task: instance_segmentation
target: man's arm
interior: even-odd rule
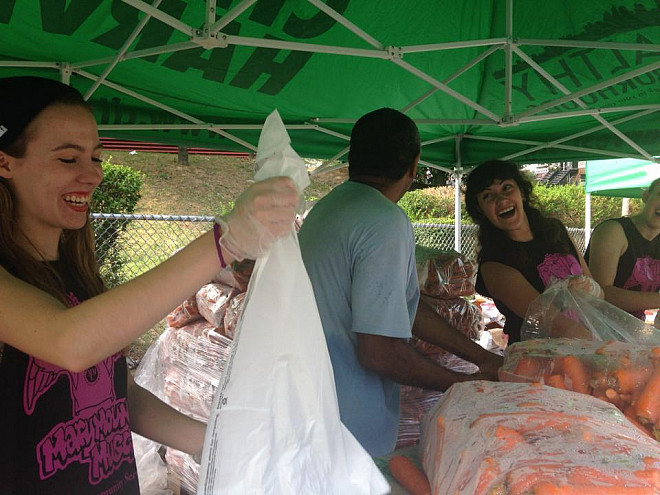
[[[622,289],[613,285],[616,275],[619,259],[627,248],[628,243],[621,225],[617,222],[607,221],[598,226],[594,231],[590,243],[589,267],[593,277],[603,289],[606,301],[626,311],[639,311],[647,309],[654,309],[660,307],[660,294],[656,292],[644,292]]]
[[[478,366],[480,370],[488,375],[493,379],[497,379],[497,370],[503,363],[503,358],[484,349],[479,345],[471,340],[461,332],[452,326],[432,309],[421,297],[412,330],[415,336],[427,342],[437,346]]]
[[[359,361],[362,366],[399,383],[428,389],[444,391],[454,383],[473,380],[486,379],[492,379],[492,375],[485,373],[465,374],[452,371],[445,368],[424,356],[413,348],[405,339],[358,333],[357,336]]]

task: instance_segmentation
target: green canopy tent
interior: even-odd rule
[[[419,0],[412,2],[386,0],[154,0],[152,4],[139,0],[3,0],[0,4],[0,75],[37,74],[61,79],[80,89],[94,106],[102,136],[254,152],[263,120],[275,107],[279,110],[299,155],[328,160],[318,173],[345,159],[351,126],[362,114],[385,105],[402,110],[417,122],[423,143],[421,164],[454,173],[458,187],[463,174],[481,161],[496,157],[527,163],[606,158],[650,159],[660,153],[660,4],[655,0],[612,0],[560,2],[541,0]],[[460,194],[457,186],[457,245],[460,249]]]
[[[610,160],[589,160],[585,164],[585,245],[588,245],[591,232],[591,195],[630,198],[641,198],[643,192],[652,182],[660,177],[660,166],[656,163],[648,161],[633,159],[614,159]]]
[[[586,193],[594,195],[630,198],[641,198],[643,190],[649,186],[651,182],[660,177],[660,166],[654,162],[632,159],[616,159],[612,160],[603,160],[587,161],[585,165],[585,173],[586,177],[585,186]]]

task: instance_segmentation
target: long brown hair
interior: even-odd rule
[[[14,195],[4,178],[0,178],[0,261],[5,269],[18,278],[52,295],[67,305],[66,290],[63,282],[52,267],[42,259],[37,259],[21,246],[19,239],[31,242],[22,232],[17,222],[17,207]],[[95,242],[94,233],[88,216],[88,220],[83,228],[75,230],[64,230],[61,236],[58,249],[60,259],[71,266],[78,281],[91,297],[105,291],[99,274],[99,270],[95,255]],[[25,155],[27,146],[30,140],[31,124],[8,146],[2,151],[16,158],[21,158]],[[78,106],[91,110],[89,106],[82,97],[68,96],[51,104]]]

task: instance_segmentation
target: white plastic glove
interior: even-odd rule
[[[573,290],[575,289],[584,291],[597,298],[604,299],[604,292],[599,284],[592,278],[588,276],[584,275],[578,275],[567,278],[567,285],[568,289]]]
[[[266,254],[276,240],[287,235],[292,231],[298,198],[298,191],[292,180],[286,177],[274,177],[253,184],[239,196],[232,211],[226,215],[216,217],[216,222],[220,225],[222,232],[219,243],[226,257],[225,261],[229,263],[246,259],[256,259]]]

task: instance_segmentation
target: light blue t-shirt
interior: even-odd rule
[[[399,420],[399,387],[397,383],[363,367],[358,361],[356,332],[406,339],[410,337],[419,298],[419,293],[414,254],[414,238],[411,224],[405,213],[376,189],[364,184],[349,181],[337,187],[315,205],[307,216],[299,233],[299,239],[303,260],[312,283],[332,363],[338,398],[341,420],[368,452],[373,456],[385,455],[395,449]]]

